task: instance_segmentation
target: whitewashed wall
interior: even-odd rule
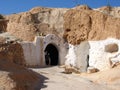
[[[27,66],[39,66],[43,64],[41,62],[42,58],[41,54],[42,52],[41,53],[42,45],[44,43],[40,43],[42,42],[42,37],[35,37],[35,38],[34,42],[23,42],[21,43],[23,50],[24,56],[26,63]]]
[[[66,56],[68,49],[67,48],[68,47],[68,44],[64,42],[62,38],[60,38],[57,36],[53,34],[50,34],[50,35],[49,34],[46,37],[45,36],[43,42],[44,42],[43,53],[45,50],[48,44],[49,45],[49,44],[53,44],[57,49],[59,54],[59,63],[60,65],[64,65],[65,64],[65,56]],[[43,56],[43,60],[45,62],[45,57]],[[44,55],[44,54],[43,54]]]
[[[89,49],[90,47],[88,42],[86,41],[84,42],[83,42],[79,45],[76,46],[75,51],[77,58],[77,62],[76,60],[77,65],[76,65],[79,69],[81,72],[85,72],[87,70],[88,58],[87,58],[89,54]]]
[[[115,43],[118,44],[119,49],[120,47],[120,40],[115,39],[111,38],[107,38],[109,39],[98,41],[89,41],[90,47],[89,54],[90,56],[89,61],[89,65],[94,67],[97,68],[102,71],[102,70],[106,70],[106,69],[110,68],[109,58],[112,57],[113,57],[119,53],[120,53],[120,50],[118,50],[118,52],[113,53],[105,52],[105,45],[111,44]]]
[[[79,45],[74,46],[70,44],[69,45],[69,50],[67,55],[66,56],[66,65],[71,65],[78,68],[81,72],[85,72],[87,69],[87,64],[88,60],[87,62],[87,57],[89,54],[89,43],[87,42],[83,42]]]
[[[67,55],[64,57],[66,58],[65,65],[71,65],[75,67],[76,65],[76,60],[75,47],[74,45],[69,44],[69,49]]]
[[[44,37],[40,36],[35,37],[35,38],[34,42],[23,42],[21,43],[23,50],[24,56],[26,63],[27,66],[37,66],[44,67],[46,66],[45,61],[45,52],[44,52],[47,46],[47,45],[52,44],[58,49],[59,57],[59,64],[61,65],[65,64],[65,57],[67,53],[68,49],[67,50],[67,45],[68,44],[64,43],[63,39],[60,38],[55,35],[51,34]]]
[[[81,45],[74,45],[76,46],[70,45],[69,46],[69,50],[66,56],[66,65],[71,65],[78,68],[81,72],[85,72],[87,69],[87,67],[88,65],[96,68],[100,70],[100,71],[105,70],[109,68],[110,68],[110,64],[109,59],[111,57],[113,57],[119,53],[120,53],[120,50],[117,52],[112,53],[106,52],[105,51],[105,47],[106,45],[116,43],[120,49],[120,41],[120,40],[115,39],[111,38],[109,38],[105,40],[95,41],[88,41],[88,42],[86,41],[79,44]],[[88,58],[88,54],[89,56],[89,61]]]
[[[110,64],[109,59],[111,57],[113,57],[119,53],[120,53],[120,49],[118,52],[113,53],[105,52],[105,47],[106,45],[115,43],[118,44],[119,49],[120,47],[120,40],[115,39],[111,38],[105,39],[107,40],[93,41],[88,41],[83,42],[79,45],[74,46],[70,44],[68,49],[68,44],[63,41],[64,40],[55,35],[51,34],[44,37],[39,37],[41,36],[36,37],[34,42],[22,42],[21,44],[23,48],[24,53],[24,57],[27,65],[30,66],[39,66],[43,67],[46,66],[45,61],[45,52],[44,52],[47,46],[47,45],[52,44],[58,49],[59,57],[59,64],[62,65],[64,64],[69,65],[73,65],[73,66],[78,68],[81,72],[85,72],[87,69],[87,65],[94,67],[102,71],[102,70],[106,70],[106,69],[110,68]],[[89,56],[89,61],[88,58],[88,54]]]

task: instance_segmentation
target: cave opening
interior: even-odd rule
[[[48,65],[55,66],[59,64],[59,56],[58,49],[52,44],[48,44],[45,50],[45,61],[46,65]]]

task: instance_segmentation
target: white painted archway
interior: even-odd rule
[[[59,57],[58,55],[59,65],[61,65],[65,64],[65,57],[67,53],[67,51],[68,51],[66,47],[67,47],[63,39],[53,34],[48,34],[48,35],[44,37],[43,42],[44,46],[43,44],[43,54],[44,52],[43,57],[43,61],[45,66],[46,66],[45,61],[45,50],[48,45],[51,44],[58,50],[58,53]]]

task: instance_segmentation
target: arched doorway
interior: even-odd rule
[[[58,58],[59,60],[59,54],[57,48],[52,44],[48,44],[45,50],[45,61],[46,65],[52,65],[53,66],[58,65],[59,61]]]

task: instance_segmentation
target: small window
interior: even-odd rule
[[[105,46],[105,52],[113,53],[114,52],[118,52],[118,45],[114,43],[113,44],[109,44]]]

